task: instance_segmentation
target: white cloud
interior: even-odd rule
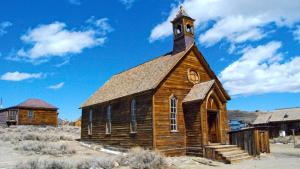
[[[104,44],[107,38],[106,36],[112,29],[108,23],[108,18],[96,19],[93,17],[86,22],[89,24],[80,30],[71,29],[67,29],[66,24],[61,22],[56,22],[46,25],[40,25],[33,29],[30,29],[25,35],[21,36],[21,41],[27,46],[18,50],[15,56],[6,58],[12,60],[23,60],[32,62],[37,63],[41,63],[46,62],[52,57],[64,57],[69,54],[77,54],[82,52],[85,48],[90,48]]]
[[[200,35],[199,41],[203,44],[207,46],[215,44],[223,40],[225,40],[231,43],[242,43],[248,41],[252,41],[259,40],[266,36],[268,29],[274,29],[269,24],[273,24],[277,27],[286,26],[291,28],[298,22],[300,22],[300,15],[299,11],[300,5],[300,0],[287,1],[277,0],[266,0],[253,2],[252,0],[185,0],[182,4],[190,16],[196,19],[195,26],[204,29],[206,25],[213,25],[205,30]],[[153,41],[167,37],[172,35],[172,27],[170,22],[175,16],[179,8],[179,5],[172,8],[167,19],[153,28],[150,37],[150,41]]]
[[[77,5],[81,5],[81,0],[68,0],[70,4]]]
[[[136,0],[118,0],[127,8],[125,9],[130,9],[135,1]]]
[[[54,85],[49,86],[48,88],[50,89],[57,90],[63,87],[64,86],[64,82],[59,83]]]
[[[3,22],[1,22],[0,25],[0,36],[1,36],[7,33],[7,29],[6,31],[7,28],[12,26],[12,23],[7,21]]]
[[[231,95],[246,95],[266,93],[275,92],[300,92],[300,56],[291,59],[287,61],[283,62],[283,54],[278,51],[282,46],[281,42],[273,41],[267,44],[259,46],[255,48],[251,47],[246,48],[243,50],[241,58],[231,64],[220,73],[220,78],[223,83],[224,87],[228,90]]]
[[[9,81],[21,81],[29,79],[38,79],[43,77],[44,75],[41,73],[24,73],[16,71],[17,72],[8,72],[2,75],[0,79],[2,80]]]
[[[296,30],[294,32],[294,36],[295,40],[297,40],[300,44],[300,26],[297,26]]]

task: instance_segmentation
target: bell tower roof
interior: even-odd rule
[[[194,38],[194,22],[195,20],[190,17],[185,11],[182,5],[180,8],[176,16],[172,22],[171,20],[171,22],[173,26],[173,40],[174,38],[173,45],[173,53],[177,53],[182,51],[188,48],[192,45],[193,45],[195,41]]]
[[[182,18],[185,17],[190,19],[194,21],[195,20],[191,18],[184,9],[183,5],[182,7],[181,5],[180,8],[176,15],[176,17],[172,20],[174,21],[170,21],[173,23],[177,21],[177,20]]]

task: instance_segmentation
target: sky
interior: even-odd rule
[[[81,114],[80,105],[113,75],[168,52],[172,50],[173,41],[171,21],[175,16],[181,4],[188,14],[195,19],[195,40],[198,47],[232,98],[228,103],[227,108],[251,111],[258,110],[268,111],[273,109],[287,107],[300,107],[300,0],[254,0],[166,0],[162,1],[148,0],[114,0],[108,1],[96,0],[4,0],[0,4],[0,95],[3,99],[4,108],[15,105],[29,98],[39,98],[59,107],[60,118],[72,120],[77,119]]]

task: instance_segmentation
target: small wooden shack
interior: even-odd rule
[[[300,135],[300,108],[298,107],[294,107],[296,108],[291,108],[277,109],[269,113],[262,114],[258,116],[256,120],[253,123],[254,126],[268,126],[269,128],[270,138],[287,135],[292,135],[294,131],[295,136],[296,135]]]
[[[173,50],[168,53],[133,68],[115,75],[81,105],[82,113],[81,140],[97,142],[105,145],[123,148],[130,148],[136,146],[158,150],[168,155],[202,155],[204,146],[212,144],[224,144],[229,143],[228,132],[229,130],[226,105],[230,98],[217,77],[195,44],[194,35],[194,20],[181,8],[176,17],[172,22],[174,34]]]
[[[0,110],[0,125],[46,125],[57,126],[58,120],[57,121],[58,115],[58,111],[57,113],[58,108],[40,99],[29,99],[15,106],[10,107],[6,108]]]

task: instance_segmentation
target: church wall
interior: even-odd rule
[[[107,103],[100,104],[84,108],[82,112],[81,139],[85,141],[90,141],[101,144],[101,145],[105,145],[127,149],[132,147],[139,146],[152,149],[152,142],[153,138],[152,127],[152,93],[147,92],[142,94],[130,96],[111,101]],[[136,101],[136,108],[137,132],[134,134],[130,133],[130,116],[131,118],[130,109],[131,101],[134,97]],[[111,107],[111,134],[106,134],[107,107],[110,103]],[[89,112],[91,109],[93,111],[92,128],[92,133],[90,136],[88,133],[88,124]]]
[[[190,123],[190,121],[184,121],[183,103],[182,102],[184,98],[188,93],[193,86],[193,85],[188,79],[188,70],[191,69],[197,71],[200,77],[200,82],[211,80],[210,76],[208,74],[193,51],[191,51],[174,69],[162,83],[159,87],[154,95],[153,99],[154,127],[154,138],[155,140],[154,144],[155,148],[162,151],[168,155],[184,155],[186,152],[187,141],[186,140],[186,123]],[[170,127],[170,116],[169,99],[172,94],[178,99],[177,117],[178,121],[178,132],[171,132]]]

